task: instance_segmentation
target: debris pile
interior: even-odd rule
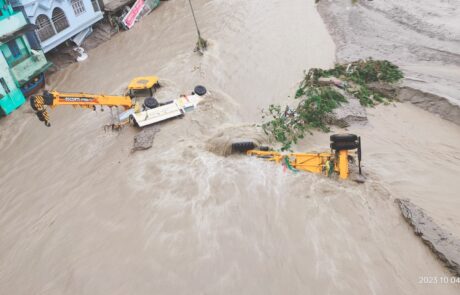
[[[144,16],[149,14],[153,10],[160,5],[160,0],[137,0],[131,7],[125,6],[122,11],[121,16],[115,19],[118,25],[122,27],[123,29],[128,30],[132,28],[136,22],[137,22]]]
[[[295,107],[288,106],[272,105],[263,113],[264,122],[262,127],[266,134],[271,136],[282,145],[281,150],[289,150],[293,144],[304,137],[304,134],[312,129],[317,129],[327,132],[331,124],[336,124],[342,127],[347,127],[351,122],[366,121],[365,107],[369,107],[381,103],[389,103],[396,98],[396,91],[392,84],[401,80],[404,76],[397,66],[385,60],[381,61],[369,59],[345,64],[338,64],[332,69],[326,70],[314,68],[307,73],[296,92],[295,97],[299,102]]]
[[[155,136],[160,130],[161,129],[157,126],[156,125],[152,126],[145,127],[134,137],[134,141],[133,145],[132,152],[144,150],[148,149],[152,147]]]

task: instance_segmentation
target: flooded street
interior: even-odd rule
[[[197,35],[187,2],[175,0],[162,2],[160,7],[130,30],[90,51],[87,62],[72,65],[50,77],[48,88],[70,91],[120,94],[134,76],[157,75],[167,91],[159,90],[158,99],[166,101],[179,94],[190,92],[196,84],[205,85],[211,93],[197,110],[184,118],[163,123],[150,150],[131,153],[133,137],[139,130],[128,127],[119,132],[105,132],[103,126],[109,122],[109,113],[61,107],[50,112],[52,127],[48,128],[38,121],[27,105],[0,122],[0,149],[2,156],[0,170],[0,294],[339,294],[459,294],[460,284],[419,284],[421,276],[451,276],[442,265],[412,232],[393,202],[394,197],[410,198],[419,204],[443,226],[460,237],[460,200],[456,194],[460,189],[458,178],[460,170],[460,127],[410,105],[382,106],[369,110],[369,125],[351,127],[349,132],[361,134],[364,144],[364,168],[369,176],[367,183],[339,182],[314,174],[284,172],[282,168],[261,160],[242,156],[224,157],[209,151],[219,149],[211,139],[235,133],[241,136],[261,136],[251,125],[260,122],[260,110],[274,102],[283,102],[292,94],[305,69],[334,65],[335,46],[312,1],[296,0],[284,1],[200,0],[194,1],[198,21],[203,35],[211,44],[203,58],[192,52]],[[302,151],[328,149],[328,135],[315,133],[298,146]]]

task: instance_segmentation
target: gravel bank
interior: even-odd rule
[[[406,1],[389,0],[385,1],[360,1],[354,5],[349,1],[339,1],[321,0],[318,5],[318,9],[329,29],[337,47],[337,58],[339,62],[343,62],[370,57],[377,59],[387,59],[399,65],[405,73],[404,89],[411,93],[403,96],[402,100],[410,101],[422,108],[460,125],[460,75],[460,27],[458,23],[460,12],[460,1],[456,0],[435,2],[410,0]]]

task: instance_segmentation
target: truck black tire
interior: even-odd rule
[[[52,94],[47,91],[44,91],[43,95],[44,103],[44,104],[49,105],[53,105],[53,102],[54,98]]]
[[[159,104],[157,100],[153,97],[149,97],[144,100],[144,106],[149,109],[153,109],[159,106]]]
[[[355,141],[351,142],[334,142],[330,144],[331,149],[338,151],[343,150],[350,150],[357,149],[359,145],[359,143]]]
[[[130,122],[132,123],[134,127],[139,127],[139,126],[136,120],[133,115],[130,115],[129,118]]]
[[[331,143],[332,142],[338,143],[347,142],[353,142],[357,140],[358,138],[358,136],[354,134],[334,134],[330,136]]]
[[[239,152],[243,153],[253,149],[257,146],[256,145],[254,142],[247,141],[249,142],[237,142],[232,144],[232,152]]]
[[[198,95],[198,96],[202,96],[206,94],[207,93],[207,89],[203,86],[201,85],[199,85],[194,88],[194,93]]]

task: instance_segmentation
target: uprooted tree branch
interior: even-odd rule
[[[207,49],[207,39],[206,41],[203,37],[202,39],[201,33],[199,29],[194,10],[191,0],[188,0],[196,28],[198,37],[196,44],[195,51],[201,54]]]
[[[262,128],[267,135],[271,136],[282,145],[280,150],[288,150],[308,133],[313,129],[317,129],[327,132],[331,121],[331,115],[333,111],[347,101],[344,92],[357,98],[362,106],[370,107],[380,103],[388,103],[395,98],[385,92],[372,87],[373,83],[391,84],[400,81],[404,76],[397,66],[385,60],[381,61],[369,59],[345,64],[337,64],[333,69],[325,70],[314,68],[307,73],[296,92],[295,97],[299,102],[295,108],[271,104],[262,116],[263,120]]]

